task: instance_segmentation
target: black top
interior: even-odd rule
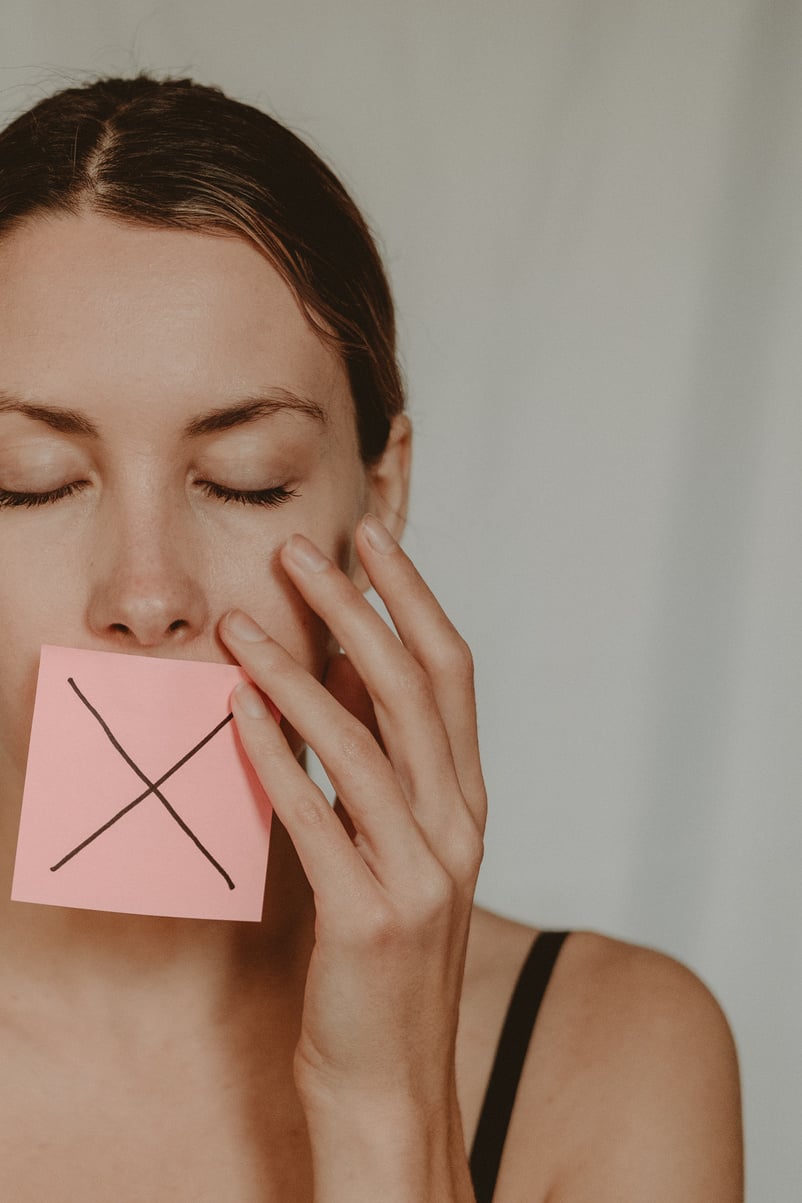
[[[540,932],[535,939],[521,970],[510,1001],[499,1039],[470,1155],[470,1170],[477,1203],[491,1203],[494,1192],[507,1131],[523,1066],[537,1015],[559,953],[568,932]]]

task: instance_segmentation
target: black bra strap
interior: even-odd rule
[[[506,1136],[521,1075],[534,1024],[559,952],[568,932],[540,932],[535,939],[521,970],[503,1024],[470,1155],[470,1169],[477,1203],[491,1203],[494,1192]]]

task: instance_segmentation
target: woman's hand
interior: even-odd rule
[[[377,519],[366,517],[356,533],[357,552],[372,585],[383,600],[399,633],[397,638],[344,573],[302,536],[293,536],[281,552],[282,565],[308,605],[319,615],[345,652],[334,660],[325,688],[268,636],[243,639],[229,617],[220,630],[233,655],[323,762],[345,814],[341,820],[305,773],[255,689],[243,685],[235,692],[234,711],[242,742],[295,847],[316,898],[316,940],[308,971],[301,1034],[296,1054],[296,1083],[307,1113],[315,1162],[316,1200],[422,1200],[472,1199],[455,1094],[454,1049],[469,920],[481,855],[486,803],[478,750],[470,652],[405,554]]]

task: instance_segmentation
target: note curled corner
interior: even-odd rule
[[[257,921],[262,913],[272,808],[238,740],[230,709],[231,692],[246,675],[238,666],[48,646],[42,647],[11,895],[17,901],[149,915]]]

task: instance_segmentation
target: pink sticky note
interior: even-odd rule
[[[41,655],[12,889],[13,900],[129,913],[210,919],[259,920],[262,910],[272,808],[238,740],[230,710],[230,692],[247,675],[237,666],[44,646]]]

